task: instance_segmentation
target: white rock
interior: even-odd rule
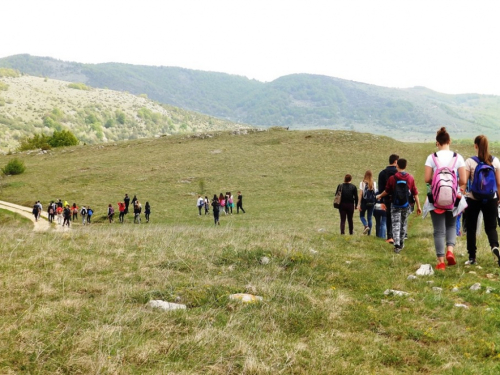
[[[477,264],[476,269],[482,269],[482,267],[478,265]]]
[[[473,275],[477,274],[475,271],[471,271],[467,273],[471,274],[475,274]]]
[[[326,229],[322,228],[318,229],[318,232],[321,233],[325,233],[326,231]]]
[[[310,253],[315,254],[319,253],[318,252],[318,251],[312,248],[309,249]]]
[[[459,290],[459,288],[458,287],[454,287],[453,289],[452,287],[452,292],[458,292]]]
[[[431,280],[426,282],[428,284],[432,284],[435,282]]]
[[[488,293],[488,294],[492,292],[494,289],[495,288],[489,287],[486,288],[486,293]]]
[[[162,309],[166,311],[181,309],[187,309],[186,305],[182,304],[173,303],[160,300],[150,300],[147,305],[152,308],[158,308]]]
[[[265,256],[260,259],[260,263],[263,265],[266,265],[270,263],[270,259],[267,257]]]
[[[409,275],[407,278],[407,280],[414,280],[418,278],[414,275]]]
[[[468,309],[468,306],[464,304],[457,304],[459,303],[455,304],[455,307],[458,307]]]
[[[229,299],[234,300],[240,300],[241,302],[250,303],[260,302],[263,301],[263,297],[245,293],[240,293],[236,294],[229,295]]]
[[[431,265],[429,264],[424,264],[420,266],[420,267],[416,272],[416,274],[420,276],[433,275],[434,273],[434,271]]]
[[[409,295],[409,293],[407,292],[395,290],[389,289],[388,289],[384,291],[384,295],[389,295],[404,296]]]
[[[470,288],[470,290],[475,291],[479,290],[481,289],[481,285],[480,283],[477,283],[473,284]]]
[[[486,274],[486,276],[488,279],[492,279],[496,276],[493,274]]]
[[[351,264],[351,261],[346,261],[345,263],[349,265]]]
[[[432,289],[435,291],[439,291],[439,292],[443,290],[441,287],[433,287]]]

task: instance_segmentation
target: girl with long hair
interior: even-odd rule
[[[364,227],[363,234],[371,235],[372,226],[372,218],[376,201],[376,196],[377,190],[376,183],[373,178],[371,170],[367,170],[362,181],[360,182],[359,193],[359,203],[360,219]],[[366,213],[367,218],[364,217]]]
[[[478,135],[474,141],[474,146],[477,156],[470,157],[465,162],[466,178],[466,182],[470,180],[472,186],[476,177],[475,170],[479,165],[483,163],[494,168],[494,172],[496,183],[496,191],[492,192],[491,196],[485,197],[471,191],[467,192],[466,226],[467,232],[467,247],[469,259],[465,264],[476,264],[476,228],[479,212],[482,212],[483,216],[484,226],[491,250],[498,264],[500,265],[500,256],[497,230],[496,232],[499,199],[498,194],[500,190],[500,162],[498,158],[492,156],[489,152],[489,148],[488,139],[483,135]]]

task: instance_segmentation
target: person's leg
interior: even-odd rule
[[[400,249],[400,240],[401,227],[404,223],[401,222],[401,209],[399,208],[392,207],[390,216],[391,220],[392,228],[392,239],[394,240],[394,244],[395,248]]]
[[[386,205],[386,225],[387,239],[393,239],[392,219],[391,212],[392,205],[391,202],[388,201],[385,205]]]
[[[373,215],[375,219],[375,231],[376,237],[380,237],[380,213],[378,210],[373,212]]]
[[[489,244],[492,249],[495,247],[499,247],[497,230],[496,229],[497,225],[498,205],[498,199],[496,199],[481,205],[481,210],[483,213],[483,220],[484,224],[485,232],[488,237]]]
[[[341,203],[341,205],[339,211],[341,220],[340,221],[340,229],[341,235],[344,235],[345,233],[345,224],[347,216],[347,212],[344,208],[344,204]]]
[[[445,251],[446,222],[445,214],[438,214],[433,211],[430,212],[433,226],[433,234],[435,250],[436,256],[438,260],[438,263],[444,263]]]
[[[445,212],[446,238],[446,258],[449,266],[456,264],[455,257],[453,253],[456,242],[457,233],[456,230],[456,222],[460,220],[453,216],[453,213],[449,211]]]
[[[368,234],[369,236],[371,233],[373,224],[372,219],[374,211],[374,206],[372,206],[367,208],[367,221],[369,229]]]
[[[407,232],[409,217],[412,211],[411,210],[411,206],[408,206],[408,207],[401,209],[401,223],[399,236],[400,240],[400,248],[404,248],[404,240],[405,240],[407,236]]]
[[[466,233],[467,245],[467,249],[469,256],[469,261],[476,260],[476,233],[477,221],[480,210],[480,203],[474,200],[469,198],[467,201],[468,207],[466,208],[467,214],[466,225],[467,229]]]
[[[353,221],[354,209],[354,205],[352,204],[348,204],[347,213],[347,219],[349,227],[349,234],[352,235],[353,233],[354,225]]]
[[[382,213],[380,217],[380,237],[384,239],[386,238],[387,230],[387,218],[386,213]]]

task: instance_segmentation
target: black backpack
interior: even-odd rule
[[[369,189],[369,187],[367,183],[365,183],[365,187],[364,188],[362,197],[365,205],[368,207],[371,207],[375,205],[376,201],[376,197],[375,190],[373,189]]]
[[[394,192],[392,196],[393,198],[392,206],[398,208],[403,208],[408,207],[409,203],[409,189],[406,180],[402,180],[398,179],[394,175],[395,183],[396,181]]]

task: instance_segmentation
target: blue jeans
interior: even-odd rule
[[[368,235],[372,234],[371,233],[372,225],[372,217],[374,209],[374,205],[369,207],[362,207],[362,211],[360,211],[360,219],[364,227],[368,226],[369,228]],[[367,219],[365,219],[365,214],[366,212]]]
[[[386,234],[387,236],[386,229],[387,231],[386,220],[386,212],[384,211],[378,210],[374,210],[374,215],[376,223],[376,236],[380,238],[386,239]]]

